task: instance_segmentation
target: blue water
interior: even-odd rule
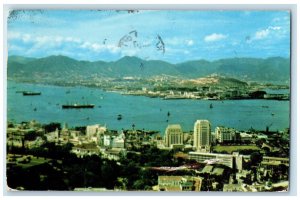
[[[222,125],[235,128],[239,130],[247,130],[251,127],[257,129],[265,130],[266,126],[272,124],[269,130],[282,130],[289,127],[289,101],[257,100],[231,100],[219,101],[197,100],[164,100],[157,98],[151,98],[140,96],[128,96],[110,92],[106,92],[96,88],[76,87],[64,87],[45,85],[18,83],[9,80],[7,92],[7,116],[8,120],[16,122],[36,120],[42,123],[56,122],[67,123],[70,127],[97,124],[105,125],[110,129],[118,130],[125,129],[131,129],[134,123],[136,129],[155,130],[159,131],[163,134],[168,124],[179,123],[184,131],[188,131],[193,130],[193,124],[198,119],[208,119],[211,123],[213,129],[217,126]],[[62,109],[60,105],[68,103],[84,103],[95,104],[95,109]],[[22,90],[42,92],[41,96],[25,96],[15,91],[24,91]],[[123,120],[117,120],[118,114],[122,114]],[[213,108],[208,108],[212,102]],[[166,116],[169,111],[171,116]]]

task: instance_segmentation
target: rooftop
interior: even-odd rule
[[[98,148],[96,144],[94,143],[83,143],[79,145],[77,145],[73,148],[89,149],[98,150]]]
[[[158,180],[161,181],[181,181],[182,180],[182,176],[158,176]]]
[[[208,165],[206,166],[202,169],[201,173],[211,173],[213,169],[213,166]]]
[[[215,168],[212,173],[215,175],[219,176],[223,175],[224,171],[224,169],[220,168]]]
[[[167,126],[167,129],[181,129],[181,126],[178,124],[171,124]]]

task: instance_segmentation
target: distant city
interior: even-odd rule
[[[289,130],[275,131],[270,131],[268,126],[265,130],[258,130],[240,131],[233,128],[221,126],[211,131],[211,123],[207,120],[197,120],[194,125],[194,130],[189,132],[183,132],[179,124],[171,124],[167,126],[163,137],[156,131],[136,130],[133,123],[131,130],[110,130],[99,124],[70,128],[65,124],[56,123],[42,124],[36,121],[24,122],[20,124],[8,123],[7,132],[7,179],[9,187],[19,190],[63,190],[86,191],[122,191],[126,190],[169,191],[217,191],[232,192],[288,191],[289,185]],[[30,175],[30,179],[25,178]]]

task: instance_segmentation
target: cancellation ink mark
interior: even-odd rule
[[[156,47],[158,51],[162,51],[163,55],[165,52],[165,45],[160,35],[157,35],[158,42],[156,43]]]

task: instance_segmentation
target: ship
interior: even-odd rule
[[[74,109],[89,108],[94,108],[95,105],[93,104],[64,104],[66,105],[62,105],[62,109]]]
[[[23,91],[22,94],[23,92],[23,96],[30,96],[37,95],[41,95],[41,92],[35,92]]]

